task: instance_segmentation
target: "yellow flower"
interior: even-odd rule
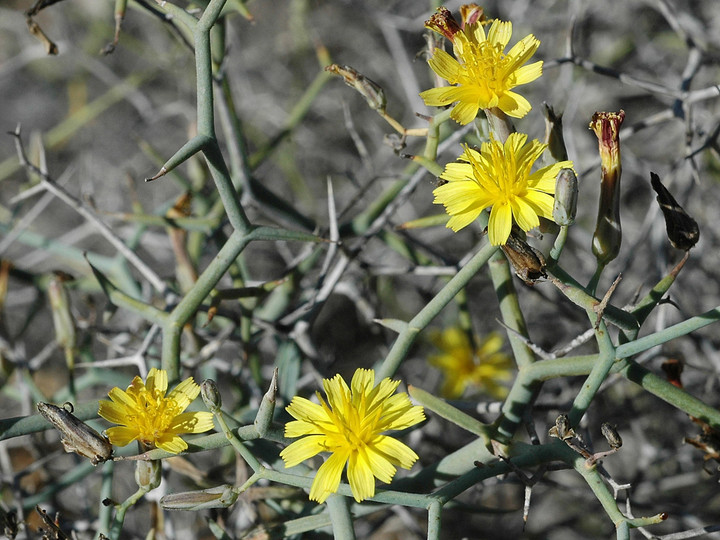
[[[423,407],[413,405],[406,393],[394,394],[400,382],[384,378],[376,387],[374,370],[358,369],[353,376],[350,389],[340,375],[323,381],[327,402],[317,393],[320,405],[296,395],[286,409],[296,420],[286,423],[285,437],[304,437],[290,445],[280,453],[286,467],[291,467],[322,452],[331,452],[330,456],[317,472],[310,491],[310,499],[323,503],[330,494],[337,491],[346,462],[348,479],[355,500],[359,502],[375,495],[375,477],[386,484],[392,480],[398,466],[409,469],[419,457],[409,447],[391,437],[381,434],[386,431],[404,429],[424,420]]]
[[[192,377],[183,381],[166,396],[168,381],[166,371],[152,368],[145,382],[137,375],[125,392],[116,386],[109,393],[110,401],[99,401],[99,415],[109,421],[119,425],[105,430],[111,443],[118,446],[125,446],[136,439],[147,448],[157,447],[172,453],[178,453],[187,449],[187,443],[178,435],[188,433],[203,433],[213,428],[213,415],[209,412],[183,412],[198,395],[201,390]]]
[[[535,140],[526,145],[527,135],[513,132],[503,144],[492,138],[481,146],[481,153],[466,146],[458,162],[448,163],[440,178],[448,181],[434,190],[434,203],[443,204],[450,217],[446,226],[456,232],[473,222],[485,208],[492,207],[488,227],[491,245],[502,245],[506,243],[511,231],[513,221],[526,232],[539,225],[539,216],[552,220],[553,202],[556,176],[562,168],[569,168],[573,166],[571,161],[562,161],[543,168],[531,174],[532,165],[540,157],[547,145],[542,144]]]
[[[432,341],[443,353],[429,357],[429,363],[442,371],[444,375],[444,382],[440,391],[447,398],[460,398],[468,386],[481,388],[496,399],[503,399],[507,394],[507,388],[498,383],[509,381],[511,377],[512,362],[510,357],[501,351],[503,340],[500,334],[494,332],[488,335],[486,339],[472,347],[468,334],[460,328],[449,328],[430,337]]]
[[[486,34],[484,26],[489,23],[480,19],[470,24],[464,24],[462,29],[454,20],[447,9],[441,8],[436,15],[424,23],[427,27],[446,36],[452,41],[455,58],[441,49],[436,49],[428,63],[434,72],[454,86],[429,89],[419,94],[428,106],[445,106],[458,101],[451,114],[452,119],[464,125],[474,120],[479,110],[497,107],[511,117],[522,118],[530,111],[531,105],[524,97],[512,91],[514,87],[532,82],[542,75],[542,61],[524,66],[540,45],[540,41],[531,34],[519,41],[506,54],[504,50],[512,36],[512,22],[493,20]]]

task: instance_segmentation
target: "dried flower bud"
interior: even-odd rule
[[[615,259],[619,252],[622,236],[619,210],[620,194],[621,162],[619,132],[626,113],[622,110],[617,113],[598,112],[593,115],[590,127],[595,133],[598,139],[601,162],[601,183],[600,198],[596,228],[592,243],[592,249],[600,265],[605,265]]]
[[[514,231],[513,231],[505,244],[500,246],[508,259],[512,265],[517,276],[521,278],[526,284],[533,285],[537,280],[548,277],[545,271],[546,262],[542,253],[535,249],[526,242]]]
[[[567,168],[560,170],[556,179],[556,187],[554,199],[553,214],[553,219],[558,225],[565,226],[571,225],[575,219],[577,209],[578,191],[578,182],[574,170]]]
[[[162,479],[161,470],[161,460],[150,460],[148,461],[137,461],[135,472],[135,479],[138,486],[145,491],[150,491],[156,488],[160,485]]]
[[[486,19],[483,8],[473,2],[472,4],[467,4],[461,5],[459,9],[460,11],[462,23],[461,24],[463,29],[467,26],[478,22],[483,23],[487,20]]]
[[[76,332],[74,319],[71,312],[70,300],[64,282],[72,279],[65,274],[57,271],[54,276],[50,281],[48,287],[48,295],[50,302],[57,343],[62,347],[68,349],[74,348],[76,344]]]
[[[424,24],[424,26],[446,37],[448,40],[453,41],[455,34],[461,30],[461,28],[448,9],[444,7],[438,7],[436,11]]]
[[[697,222],[681,207],[670,193],[661,182],[657,174],[651,172],[651,184],[654,190],[657,194],[657,200],[665,219],[667,235],[673,247],[686,251],[690,249],[698,242],[700,234]]]
[[[210,379],[206,379],[200,384],[201,396],[208,410],[214,413],[218,411],[222,406],[222,401],[221,396],[214,380]]]
[[[47,420],[61,433],[61,441],[66,452],[74,452],[91,460],[93,465],[106,461],[112,457],[112,446],[108,439],[80,420],[72,414],[72,406],[68,403],[70,410],[47,403],[37,403],[38,412]]]
[[[576,435],[573,429],[571,428],[568,416],[564,414],[560,414],[556,419],[555,426],[551,427],[548,432],[549,436],[557,438],[564,441],[571,439]]]
[[[360,93],[366,101],[371,109],[383,112],[386,106],[386,98],[383,89],[376,83],[349,66],[340,66],[335,63],[325,67],[325,71],[327,71],[343,77],[345,83]]]
[[[176,493],[172,493],[164,496],[160,499],[160,503],[163,508],[167,510],[178,510],[195,511],[210,508],[226,508],[237,502],[238,494],[231,485],[226,484],[204,490]]]
[[[601,426],[601,431],[611,448],[616,449],[620,448],[623,444],[620,436],[615,427],[608,423],[603,423]]]
[[[545,141],[553,158],[558,161],[564,161],[568,159],[568,156],[564,140],[562,125],[562,113],[556,114],[553,108],[544,102],[545,126],[546,126]]]

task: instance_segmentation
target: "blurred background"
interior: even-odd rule
[[[443,211],[431,203],[437,179],[427,172],[395,201],[400,202],[377,231],[364,238],[353,231],[358,219],[390,187],[408,178],[406,154],[422,153],[424,139],[411,138],[399,153],[386,140],[393,131],[354,91],[322,71],[325,60],[353,67],[385,89],[388,113],[407,128],[425,127],[424,115],[433,115],[417,94],[434,84],[427,62],[425,22],[436,5],[420,1],[291,1],[247,3],[252,21],[236,13],[227,16],[224,73],[252,163],[252,179],[284,202],[285,206],[255,196],[242,198],[252,222],[328,235],[328,185],[330,181],[343,233],[343,249],[354,254],[337,285],[309,319],[310,350],[300,347],[298,393],[313,393],[321,378],[372,366],[384,358],[396,335],[373,321],[382,318],[410,319],[434,296],[457,264],[484,239],[482,229],[470,227],[456,234],[443,227],[398,230],[400,224]],[[667,299],[646,323],[644,333],[660,329],[720,305],[718,244],[720,96],[720,12],[716,0],[517,1],[485,2],[486,15],[514,22],[511,45],[531,32],[542,41],[535,58],[545,60],[544,76],[520,91],[534,107],[515,127],[533,138],[544,139],[543,101],[562,114],[566,144],[580,181],[579,214],[559,263],[582,284],[590,279],[596,262],[589,248],[596,217],[600,173],[596,137],[587,127],[593,112],[624,110],[622,200],[623,247],[597,287],[601,296],[618,273],[624,277],[611,300],[618,307],[632,304],[666,274],[683,255],[668,244],[663,219],[649,184],[654,171],[700,226],[701,238]],[[195,75],[192,49],[174,21],[163,21],[153,2],[130,2],[117,46],[112,54],[100,54],[115,32],[112,1],[63,0],[33,17],[58,50],[54,56],[28,30],[24,13],[33,4],[15,0],[0,5],[0,132],[12,132],[19,124],[28,155],[44,160],[47,173],[110,226],[158,275],[177,286],[176,259],[165,225],[139,227],[131,212],[162,216],[191,185],[207,195],[215,188],[199,156],[160,180],[144,183],[196,130]],[[79,363],[129,356],[147,338],[149,323],[121,309],[112,314],[81,253],[114,258],[116,251],[71,206],[41,192],[23,195],[38,182],[19,165],[13,136],[0,134],[0,259],[12,263],[2,314],[3,402],[7,417],[34,413],[27,377],[48,398],[67,385],[65,358],[56,341],[45,291],[52,272],[60,270],[75,278],[69,291],[81,348]],[[611,376],[583,421],[584,437],[592,443],[602,422],[616,423],[626,445],[604,464],[616,482],[633,485],[618,500],[631,499],[634,516],[668,512],[669,520],[648,530],[660,535],[718,523],[718,463],[682,440],[702,430],[689,417],[623,379]],[[528,523],[523,533],[523,486],[514,475],[489,481],[466,492],[443,516],[444,538],[611,538],[615,529],[582,479],[570,471],[550,472],[534,488]],[[236,328],[196,328],[196,351],[187,343],[185,367],[222,373],[238,415],[255,402],[290,337],[281,320],[306,304],[305,290],[315,290],[322,275],[320,262],[306,272],[272,324],[256,328],[249,344]],[[652,350],[636,359],[659,375],[668,358],[681,360],[685,389],[717,408],[720,365],[717,326],[710,327]],[[547,351],[562,347],[589,328],[585,316],[548,282],[530,288],[515,280],[532,341]],[[58,478],[75,457],[57,454],[47,461],[41,435],[2,442],[3,500],[7,509]],[[252,243],[243,262],[253,285],[283,278],[311,252],[302,244]],[[377,539],[423,538],[425,513],[398,507],[358,523],[358,537]],[[414,440],[423,467],[470,441],[471,436],[433,417]],[[532,413],[540,439],[576,394],[582,379],[565,378],[547,381]],[[468,310],[478,336],[502,330],[491,278],[479,274],[467,289]],[[60,512],[79,534],[91,527],[78,501],[96,512],[96,477],[81,485],[42,503]],[[438,393],[443,375],[426,361],[437,351],[428,339],[420,339],[398,374],[404,382]],[[260,501],[240,504],[224,513],[240,538],[244,525],[277,519]],[[87,400],[102,398],[112,385],[125,386],[138,368],[120,365],[116,380],[90,384],[79,395]],[[202,514],[172,514],[177,538],[207,535]],[[461,139],[477,145],[485,129],[480,121],[438,155],[441,166],[458,158]],[[127,538],[146,536],[149,511],[141,505],[128,515]],[[482,387],[469,389],[457,405],[469,411],[493,407]],[[214,257],[221,241],[212,232],[196,248],[198,271]],[[450,305],[436,321],[435,331],[457,324],[458,307]],[[215,120],[225,157],[233,151],[225,127]],[[147,300],[161,301],[136,274],[137,292]],[[532,241],[547,254],[552,235]],[[159,357],[158,338],[147,351],[150,362]],[[240,312],[232,301],[223,305],[226,315]],[[218,458],[197,456],[202,469]],[[443,137],[461,130],[454,123],[444,128]],[[201,216],[204,209],[195,201],[190,216]],[[397,237],[405,249],[394,249],[389,237]],[[200,353],[208,343],[217,345],[209,355]],[[592,343],[573,352],[595,352]],[[460,1],[444,4],[456,14]],[[226,477],[235,464],[222,462]],[[422,272],[424,265],[447,271]]]

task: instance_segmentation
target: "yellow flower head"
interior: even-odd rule
[[[502,245],[506,243],[512,228],[513,221],[526,232],[539,225],[539,216],[552,220],[553,202],[556,176],[562,168],[569,168],[573,166],[571,161],[561,161],[531,173],[532,164],[540,157],[547,145],[542,144],[535,140],[526,145],[527,135],[513,132],[503,144],[492,138],[482,145],[480,152],[465,146],[459,162],[449,163],[439,178],[448,181],[434,190],[434,203],[443,204],[450,217],[446,226],[456,232],[473,222],[485,208],[492,207],[488,227],[491,245]]]
[[[460,397],[468,387],[480,388],[496,399],[501,399],[507,396],[507,388],[499,383],[511,380],[512,359],[502,351],[503,339],[500,334],[493,332],[482,341],[473,346],[467,333],[459,328],[450,328],[431,336],[431,340],[442,352],[429,358],[429,363],[443,371],[444,380],[441,390],[442,395],[451,399]]]
[[[479,110],[497,107],[511,117],[522,118],[530,111],[532,105],[523,97],[511,90],[517,86],[529,83],[542,76],[542,61],[524,66],[540,45],[540,41],[531,34],[519,41],[506,54],[504,50],[512,36],[512,23],[498,20],[484,21],[482,17],[473,17],[474,22],[464,21],[462,29],[454,20],[447,9],[439,8],[438,13],[425,23],[427,27],[449,38],[452,42],[455,58],[441,49],[436,49],[428,63],[434,72],[454,86],[429,89],[419,94],[428,106],[445,106],[458,101],[450,116],[459,123],[465,125],[474,120]],[[485,27],[490,24],[486,35]]]
[[[125,392],[116,386],[109,393],[110,401],[99,401],[99,415],[109,421],[119,425],[105,430],[111,443],[118,446],[124,446],[136,440],[148,448],[156,447],[174,453],[183,452],[187,447],[187,443],[178,435],[188,433],[203,433],[213,428],[213,415],[209,412],[183,412],[198,395],[201,390],[192,377],[183,381],[166,396],[168,380],[166,371],[152,368],[145,382],[137,375]]]
[[[409,469],[419,457],[409,447],[393,438],[382,434],[387,431],[405,429],[425,419],[422,406],[413,406],[406,392],[394,394],[400,382],[384,378],[376,387],[374,370],[358,369],[353,376],[350,389],[340,375],[323,381],[327,402],[317,393],[320,405],[301,397],[294,397],[286,409],[296,420],[286,423],[285,437],[304,437],[289,445],[280,454],[287,467],[292,467],[322,452],[331,452],[330,456],[318,470],[310,490],[310,498],[321,503],[337,490],[346,464],[349,483],[355,500],[359,502],[375,495],[375,477],[386,484],[392,480],[398,466]]]

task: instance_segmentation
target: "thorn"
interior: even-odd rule
[[[155,180],[165,175],[168,171],[164,165],[155,176],[149,178],[145,178],[144,182],[150,182]]]

